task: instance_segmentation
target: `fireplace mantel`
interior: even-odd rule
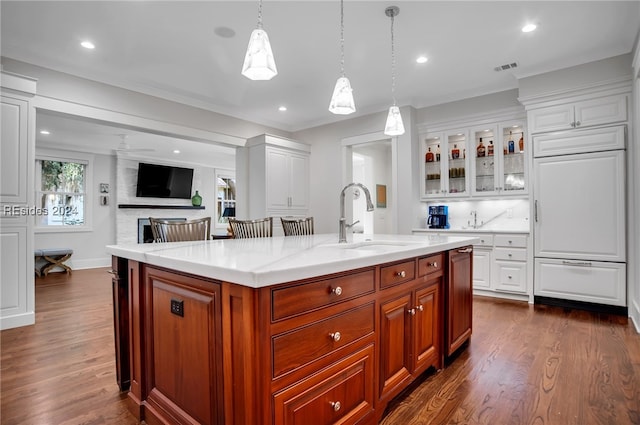
[[[178,205],[167,205],[139,204],[118,204],[118,208],[125,209],[170,209],[193,210],[204,210],[205,206]]]

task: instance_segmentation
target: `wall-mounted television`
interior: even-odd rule
[[[138,168],[136,196],[141,197],[169,198],[190,199],[191,197],[193,174],[193,169],[186,168],[145,163],[140,162]]]

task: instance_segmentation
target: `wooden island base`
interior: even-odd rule
[[[472,326],[472,247],[466,247],[303,280],[256,288],[191,275],[120,258],[114,257],[114,302],[118,380],[122,390],[127,390],[132,414],[150,424],[302,425],[317,424],[377,424],[389,402],[428,368],[444,368],[444,360],[470,338]]]

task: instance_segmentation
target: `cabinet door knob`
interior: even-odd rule
[[[416,306],[416,310],[420,311],[421,313],[424,310],[423,305],[419,304],[421,305]]]
[[[512,279],[512,275],[508,275],[508,278],[511,279]]]
[[[576,123],[576,126],[580,126],[581,124],[580,120],[579,122],[578,120]]]
[[[341,409],[341,403],[338,401],[334,402],[330,402],[331,407],[332,405],[333,410],[337,412],[338,411]]]
[[[512,255],[511,252],[510,254],[509,252],[508,257],[510,257],[511,259]]]
[[[511,244],[513,243],[512,240],[509,240],[508,243]]]
[[[431,262],[433,263],[428,263],[428,266],[431,267],[437,268],[438,266],[437,262]]]
[[[339,332],[333,332],[335,333],[330,333],[329,336],[336,342],[340,340],[341,338],[341,333]]]
[[[396,272],[396,276],[404,278],[405,276],[406,278],[406,272],[403,270],[404,271]]]
[[[332,293],[338,296],[340,296],[341,295],[343,291],[341,287],[339,285],[331,290],[331,294]]]
[[[416,313],[415,309],[413,308],[406,311],[411,315],[415,315]]]

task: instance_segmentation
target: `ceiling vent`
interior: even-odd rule
[[[515,62],[511,63],[510,63],[498,66],[493,69],[497,72],[498,72],[507,70],[512,69],[517,67],[519,65]]]

